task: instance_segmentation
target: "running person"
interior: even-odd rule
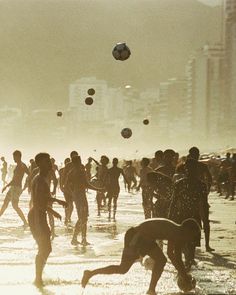
[[[107,189],[108,207],[108,211],[109,213],[108,218],[110,221],[111,217],[111,205],[113,200],[113,219],[115,222],[115,218],[117,209],[117,202],[119,195],[120,190],[119,179],[120,175],[122,175],[124,179],[125,182],[126,180],[126,178],[124,174],[123,169],[117,167],[118,163],[118,159],[116,158],[114,158],[112,162],[113,163],[113,167],[108,170],[107,179]]]
[[[48,175],[52,169],[52,166],[49,155],[45,153],[41,153],[35,156],[35,161],[39,169],[39,174],[33,179],[32,186],[32,201],[33,205],[28,215],[28,219],[31,232],[38,246],[38,254],[36,255],[35,262],[36,270],[35,285],[39,287],[43,286],[42,273],[48,257],[52,249],[51,244],[50,235],[51,237],[50,229],[47,222],[47,213],[49,213],[55,217],[61,220],[61,216],[56,212],[52,209],[52,204],[56,201],[59,205],[66,206],[66,202],[51,197],[50,189],[47,181]]]
[[[163,271],[167,260],[163,252],[157,244],[156,239],[164,240],[168,240],[168,251],[167,253],[172,263],[178,272],[184,279],[188,280],[189,278],[184,266],[181,255],[181,247],[187,242],[198,240],[200,236],[200,228],[197,222],[193,219],[187,219],[180,225],[166,219],[161,219],[155,218],[147,220],[135,227],[128,229],[124,238],[124,247],[120,265],[111,265],[106,267],[93,270],[85,270],[81,283],[83,288],[87,285],[88,281],[94,276],[100,274],[125,274],[138,259],[147,255],[151,257],[155,262],[152,271],[151,280],[147,294],[156,294],[155,289],[158,281]]]
[[[25,174],[29,175],[29,171],[27,167],[21,160],[22,155],[20,151],[16,150],[13,154],[13,158],[16,164],[17,164],[15,168],[13,173],[13,177],[9,184],[7,184],[2,190],[2,194],[9,186],[10,188],[8,191],[4,200],[4,202],[0,211],[0,216],[2,216],[11,201],[14,210],[15,210],[23,222],[24,226],[27,226],[27,221],[22,211],[19,207],[19,200],[20,196],[27,186],[27,180],[22,190],[22,181]]]
[[[127,161],[127,165],[124,169],[124,173],[126,177],[127,181],[128,190],[129,194],[131,190],[132,189],[136,188],[137,184],[136,176],[138,175],[136,170],[134,166],[132,165],[132,161]],[[133,186],[132,184],[133,182]]]

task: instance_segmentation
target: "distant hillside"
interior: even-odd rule
[[[5,104],[19,106],[27,104],[34,107],[41,106],[52,106],[57,99],[59,105],[67,105],[68,84],[83,76],[95,76],[106,80],[115,86],[130,84],[142,88],[157,85],[160,81],[174,76],[183,74],[186,61],[191,52],[205,43],[219,41],[220,13],[220,8],[207,6],[195,0],[73,0],[39,1],[1,0],[0,5],[0,78],[1,82],[0,93],[0,103]],[[110,54],[114,43],[125,40],[132,51],[130,59],[124,63],[115,61]]]

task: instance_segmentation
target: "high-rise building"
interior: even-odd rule
[[[236,65],[236,0],[225,0],[224,5],[224,39],[223,37],[225,47],[226,59],[226,85],[225,92],[228,103],[227,110],[228,126],[228,130],[231,131],[231,136],[235,132],[236,124]]]
[[[213,46],[206,45],[195,53],[195,55],[190,58],[186,67],[186,75],[188,88],[187,91],[188,100],[190,103],[190,107],[192,119],[192,128],[194,136],[197,137],[199,141],[205,141],[216,140],[220,134],[220,130],[223,124],[224,110],[224,81],[225,59],[223,44],[217,44]]]

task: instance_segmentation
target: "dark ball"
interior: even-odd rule
[[[148,125],[149,124],[149,120],[148,119],[144,119],[143,122],[144,125]]]
[[[57,114],[58,117],[62,117],[62,115],[63,115],[61,111],[58,111]]]
[[[121,134],[123,138],[127,138],[126,139],[131,137],[132,135],[132,130],[129,128],[124,128],[123,130],[122,128]]]
[[[85,99],[85,103],[88,105],[92,105],[93,103],[93,98],[92,97],[88,97]]]
[[[89,94],[87,95],[94,95],[95,94],[95,90],[93,88],[89,88],[91,89],[88,89],[87,93]]]

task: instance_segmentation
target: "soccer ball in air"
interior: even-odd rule
[[[87,95],[94,95],[95,94],[95,90],[93,88],[89,88],[91,89],[88,89],[87,93],[89,94]]]
[[[93,103],[93,98],[91,97],[87,97],[85,100],[85,104],[90,105],[94,104]]]
[[[144,125],[148,125],[149,124],[149,120],[148,119],[144,119],[143,122]]]
[[[57,114],[58,117],[62,117],[62,115],[63,115],[61,111],[58,111]]]
[[[129,48],[126,44],[127,43],[117,43],[115,47],[113,49],[112,53],[113,57],[117,60],[124,61],[128,59],[131,54],[131,52]]]
[[[127,138],[126,139],[131,137],[132,135],[132,130],[129,128],[124,128],[123,130],[122,128],[121,134],[123,138]]]
[[[196,286],[196,281],[194,277],[193,277],[189,274],[188,273],[187,278],[184,278],[180,275],[178,275],[177,280],[177,284],[180,290],[185,291],[183,292],[188,292],[195,288]]]

